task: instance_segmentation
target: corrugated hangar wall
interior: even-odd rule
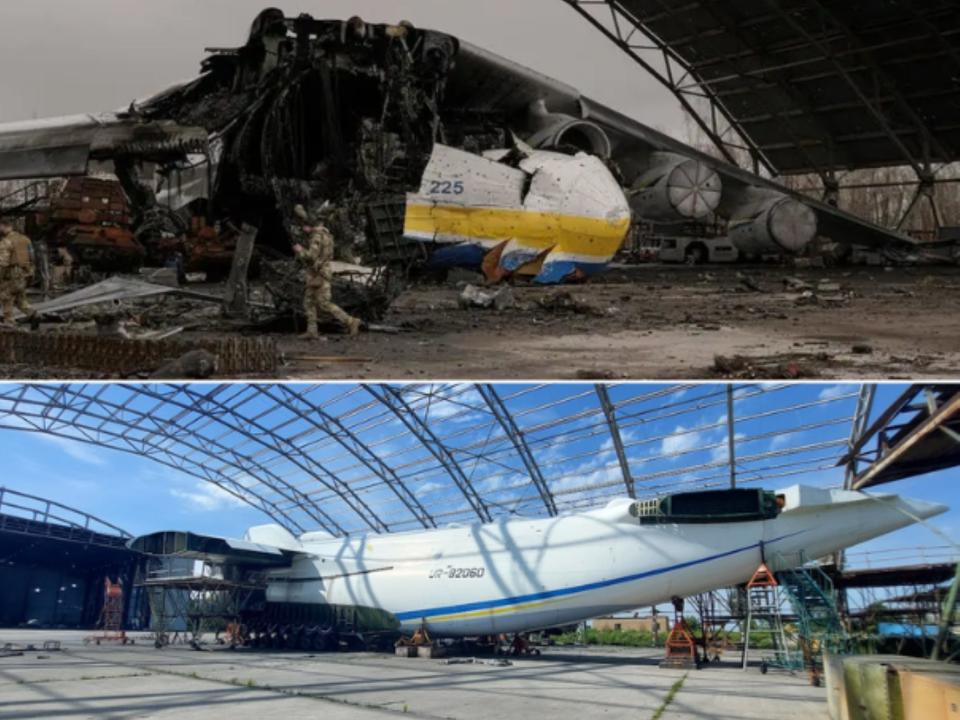
[[[63,539],[33,536],[0,530],[0,626],[9,627],[25,626],[79,628],[94,628],[103,602],[104,577],[123,578],[125,588],[132,588],[137,555],[125,548],[110,548]],[[129,592],[125,600],[130,607]]]

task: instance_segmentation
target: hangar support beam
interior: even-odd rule
[[[276,397],[269,387],[257,385],[256,389],[262,394],[293,412],[322,431],[355,457],[369,470],[386,484],[406,508],[424,528],[437,528],[435,520],[418,499],[390,466],[376,455],[359,437],[348,429],[339,419],[328,413],[318,404],[308,401],[305,394],[297,394],[285,385],[276,386],[283,398]]]
[[[197,406],[212,404],[215,417],[229,416],[234,420],[233,428],[255,443],[284,449],[291,463],[313,477],[323,485],[338,495],[342,501],[372,529],[377,532],[389,530],[367,503],[355,493],[353,489],[327,468],[304,452],[288,438],[250,417],[240,417],[232,407],[217,399],[220,391],[229,386],[220,386],[203,395],[194,391],[190,385],[184,385],[180,390],[194,400]],[[297,502],[310,501],[301,491],[297,490]],[[250,386],[238,386],[242,392]]]
[[[739,149],[750,153],[755,163],[774,175],[819,174],[829,192],[839,171],[909,165],[921,183],[921,199],[931,197],[937,167],[960,160],[960,89],[955,80],[960,57],[955,41],[960,35],[960,16],[949,0],[914,0],[907,2],[845,4],[813,0],[743,0],[734,4],[720,0],[697,0],[679,5],[660,0],[563,0],[668,89],[728,161],[735,162]]]
[[[556,516],[558,513],[553,496],[531,451],[522,432],[516,424],[512,416],[494,387],[489,384],[477,384],[477,389],[501,427],[509,438],[527,470],[550,516]]]
[[[158,404],[149,410],[133,409],[131,400],[138,395],[132,392],[125,402],[116,402],[103,396],[107,386],[74,386],[20,385],[11,388],[9,394],[0,395],[0,428],[36,432],[142,456],[215,485],[225,492],[263,512],[274,521],[292,530],[303,532],[305,528],[275,501],[249,491],[234,476],[255,472],[258,480],[280,497],[291,500],[298,496],[282,479],[255,459],[241,455],[222,442],[196,435],[184,421],[190,408],[180,406],[178,415],[159,421],[154,413],[155,409],[175,400],[176,391],[164,392],[154,389],[151,394]],[[318,508],[310,508],[309,499],[304,512],[328,532],[346,533],[341,526]],[[219,466],[215,468],[207,461],[213,455],[219,460]]]
[[[606,386],[598,383],[595,388],[597,394],[610,431],[611,437],[629,497],[636,498],[636,493],[634,480],[625,450],[616,415],[616,409],[611,400]]]
[[[617,0],[563,0],[627,54],[673,94],[683,108],[728,162],[734,165],[740,165],[733,150],[746,149],[753,159],[755,168],[762,165],[771,175],[779,174],[759,148],[743,130],[718,97],[707,85],[697,85],[692,88],[688,83],[689,77],[695,77],[688,63],[652,33],[646,32],[641,21]],[[641,54],[646,51],[659,51],[665,70],[658,69]],[[602,22],[592,10],[606,8],[611,19],[609,24]],[[731,130],[736,131],[740,145],[724,138]],[[709,113],[704,113],[696,106],[704,101],[708,104]],[[720,118],[729,126],[723,130],[720,126]]]
[[[285,448],[291,463],[337,494],[352,511],[375,531],[382,525],[372,512],[366,515],[367,505],[353,494],[352,490],[327,469],[306,456],[288,439],[259,422],[253,417],[241,417],[234,409],[219,399],[220,393],[230,388],[240,388],[242,393],[244,386],[221,385],[204,394],[194,391],[193,386],[185,385],[175,389],[191,400],[190,404],[184,406],[194,410],[202,409],[207,417],[226,425],[225,419],[233,420],[228,426],[251,442],[264,447]],[[292,507],[299,507],[314,515],[320,513],[337,528],[338,532],[347,534],[343,528],[319,508],[301,491],[287,483],[292,497],[287,498]],[[140,391],[142,395],[151,396],[153,392],[150,386],[143,386]],[[182,404],[179,400],[167,398],[167,403]]]
[[[492,518],[486,503],[473,486],[463,471],[459,463],[447,446],[439,440],[427,423],[411,408],[400,389],[389,385],[362,385],[366,391],[390,410],[443,467],[465,498],[473,511],[482,522],[491,522]]]
[[[0,486],[0,530],[28,534],[40,534],[94,545],[105,544],[110,547],[124,547],[124,541],[133,537],[130,533],[97,517],[55,501]]]
[[[912,386],[890,405],[853,445],[839,464],[847,464],[857,461],[868,463],[867,467],[855,474],[849,484],[852,489],[857,490],[960,465],[960,388],[950,385],[918,385]],[[870,443],[874,443],[874,449],[866,449]]]

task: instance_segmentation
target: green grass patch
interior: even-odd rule
[[[662,704],[657,709],[651,719],[652,720],[660,720],[660,719],[674,699],[682,687],[689,673],[686,673],[672,685]]]

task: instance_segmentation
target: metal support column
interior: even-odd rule
[[[614,406],[610,399],[606,386],[598,383],[595,388],[610,431],[611,437],[621,470],[628,495],[632,498],[636,497],[635,485],[623,444]]]
[[[728,459],[731,489],[736,489],[736,471],[735,448],[735,431],[733,387],[729,382],[726,387],[727,411],[728,447]]]

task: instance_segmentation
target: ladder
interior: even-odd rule
[[[822,672],[824,651],[834,654],[849,654],[851,650],[851,640],[842,622],[837,605],[833,582],[819,566],[809,566],[780,572],[779,577],[797,617],[799,642],[804,665],[810,673],[812,684],[818,685]]]
[[[84,644],[94,643],[98,645],[105,642],[116,642],[125,645],[131,641],[127,636],[123,626],[124,604],[124,593],[122,577],[115,583],[108,577],[104,577],[104,600],[97,626],[101,632],[84,638]]]
[[[790,670],[800,669],[803,665],[796,652],[788,645],[781,612],[780,584],[765,563],[761,564],[746,585],[747,612],[743,630],[743,645],[741,663],[742,669],[747,670],[751,635],[761,635],[769,638],[772,644],[772,654],[764,657],[761,662],[760,670],[764,674],[771,665]]]

